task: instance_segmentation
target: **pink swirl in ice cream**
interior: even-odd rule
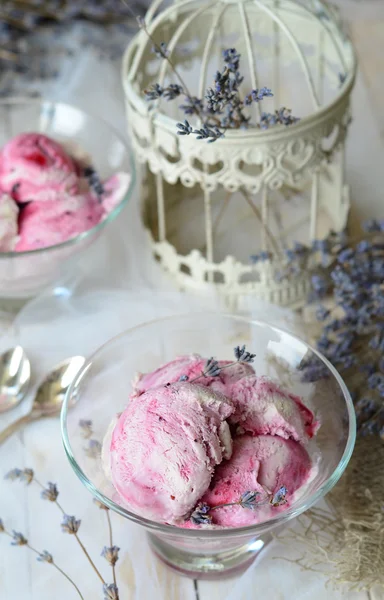
[[[42,203],[32,202],[25,207],[20,216],[19,225],[19,241],[16,246],[16,251],[26,251],[58,244],[65,240],[72,238],[93,227],[99,223],[103,215],[103,208],[92,194],[76,196],[69,196],[65,195],[61,198],[58,193],[56,200]]]
[[[234,505],[213,510],[210,514],[212,518],[212,524],[230,527],[239,527],[253,524],[267,519],[276,514],[275,508],[271,508],[268,498],[284,485],[289,491],[290,498],[303,485],[308,478],[311,470],[311,462],[308,454],[302,446],[292,440],[286,440],[276,436],[258,436],[252,437],[245,435],[233,439],[233,454],[230,461],[224,461],[217,467],[209,489],[203,497],[201,501],[211,506],[234,503]],[[236,504],[245,490],[251,490],[258,493],[255,510],[245,509]]]
[[[110,447],[110,467],[115,488],[128,506],[145,517],[170,522],[185,518],[208,487],[215,467],[225,458],[231,458],[232,440],[226,420],[233,410],[226,398],[202,386],[185,383],[176,383],[154,388],[130,402],[119,418],[113,432]]]
[[[100,181],[95,170],[83,161],[78,161],[70,156],[61,145],[44,135],[35,133],[25,133],[17,136],[9,141],[0,152],[0,193],[3,199],[1,203],[2,211],[7,207],[7,215],[3,216],[4,223],[0,229],[0,251],[28,251],[57,245],[93,228],[105,219],[122,201],[129,186],[130,176],[126,173],[117,173],[105,181]],[[15,202],[19,204],[19,214],[17,219],[17,206]]]
[[[231,417],[230,422],[239,426],[242,430],[253,434],[276,435],[286,439],[291,438],[297,441],[304,442],[315,434],[318,426],[313,414],[301,401],[299,397],[288,393],[267,377],[249,376],[235,382],[231,388],[231,399],[235,408],[235,412]]]
[[[18,203],[25,203],[31,201],[54,201],[57,192],[75,193],[77,189],[77,172],[75,163],[66,153],[58,143],[44,135],[35,133],[25,133],[17,136],[10,140],[3,148],[0,154],[0,189],[10,194]]]

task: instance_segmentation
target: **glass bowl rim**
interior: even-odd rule
[[[271,529],[299,515],[313,506],[316,502],[330,491],[341,477],[351,457],[354,447],[356,436],[356,419],[354,407],[351,396],[346,385],[338,372],[328,360],[318,351],[306,342],[286,329],[277,327],[266,321],[227,313],[204,311],[170,316],[150,320],[129,328],[111,338],[89,356],[83,366],[69,386],[62,407],[60,419],[62,440],[67,457],[73,469],[80,480],[96,499],[122,516],[155,532],[179,537],[202,538],[206,539],[235,537],[243,535],[255,535],[258,531],[267,527]],[[100,492],[79,466],[72,452],[68,434],[67,425],[68,403],[75,388],[85,374],[95,358],[99,356],[108,346],[112,345],[132,332],[157,324],[199,316],[204,317],[208,316],[225,318],[254,325],[267,326],[279,334],[283,333],[298,341],[317,356],[328,368],[336,380],[343,394],[348,413],[349,423],[348,437],[343,454],[332,474],[327,479],[307,500],[269,520],[248,526],[222,529],[186,529],[171,525],[163,524],[140,516],[120,506]]]
[[[9,259],[13,259],[23,256],[29,256],[41,254],[73,246],[103,230],[106,225],[114,221],[128,201],[131,197],[136,183],[136,168],[133,153],[127,142],[113,126],[103,118],[90,113],[75,105],[63,102],[54,101],[47,98],[36,98],[12,96],[0,98],[0,108],[9,105],[50,105],[55,107],[59,106],[73,109],[97,122],[101,123],[108,128],[124,147],[128,157],[130,168],[129,174],[130,178],[128,188],[123,198],[118,205],[114,207],[107,217],[91,228],[63,242],[37,249],[20,251],[0,252],[0,260]]]

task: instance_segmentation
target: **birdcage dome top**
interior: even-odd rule
[[[201,99],[214,80],[215,73],[223,67],[223,50],[234,47],[241,55],[242,93],[265,86],[275,93],[274,107],[283,106],[290,108],[299,119],[301,126],[338,103],[352,88],[356,70],[356,63],[353,48],[334,10],[319,0],[193,0],[154,0],[145,18],[145,30],[140,31],[128,49],[124,61],[123,81],[128,96],[145,111],[143,89],[154,83],[165,85],[178,82],[175,69],[186,83],[190,95]],[[175,120],[180,120],[180,112],[162,99],[156,106],[156,112]],[[160,60],[153,52],[153,45],[165,43],[169,60]],[[267,103],[263,102],[262,109],[268,109]]]

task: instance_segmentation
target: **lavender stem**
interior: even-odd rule
[[[79,537],[76,532],[75,537],[83,552],[87,558],[90,564],[102,583],[104,584],[106,583],[103,578],[90,556],[84,545],[81,541]],[[64,516],[66,513],[63,508],[60,504],[57,500],[57,499],[53,501],[62,513]],[[36,477],[34,477],[33,481],[43,489],[45,489],[44,487],[39,480],[38,481]]]
[[[113,545],[113,541],[112,526],[109,511],[105,511],[107,519],[109,532],[109,540],[110,546],[112,549]],[[114,584],[117,585],[116,574],[116,569],[114,563],[112,566],[113,578]]]
[[[48,563],[50,564],[68,580],[76,590],[81,600],[84,600],[84,597],[75,583],[68,574],[63,571],[53,560],[52,562]],[[26,544],[25,544],[27,548],[39,556],[42,554],[28,543]],[[4,533],[9,537],[13,539],[13,537],[11,533],[4,529]]]

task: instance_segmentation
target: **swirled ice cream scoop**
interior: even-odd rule
[[[38,133],[23,133],[12,138],[2,149],[0,153],[0,189],[9,194],[19,203],[25,203],[31,201],[55,201],[57,191],[72,193],[76,193],[78,176],[75,163],[58,143],[46,136]]]
[[[180,382],[152,388],[130,402],[118,419],[111,436],[106,436],[104,444],[109,445],[109,463],[107,467],[111,474],[114,486],[124,502],[129,508],[143,516],[160,521],[173,523],[185,518],[208,488],[215,466],[231,456],[232,440],[226,420],[234,410],[225,397],[199,385]],[[108,449],[103,448],[103,456],[108,458]]]
[[[244,431],[254,434],[266,434],[278,436],[286,439],[290,438],[304,443],[315,434],[319,425],[311,411],[304,405],[299,397],[287,392],[273,381],[266,377],[249,376],[232,383],[230,397],[235,409],[234,414],[230,417],[230,422],[237,425]]]
[[[312,465],[308,453],[300,444],[292,440],[283,439],[277,436],[253,436],[244,435],[233,439],[233,452],[231,460],[222,462],[216,469],[209,488],[201,501],[212,507],[223,504],[233,504],[235,505],[214,509],[209,512],[212,519],[212,524],[229,527],[237,527],[249,525],[263,521],[272,516],[276,509],[271,506],[269,499],[283,487],[288,491],[286,500],[288,504],[295,492],[303,485],[310,475]],[[246,492],[256,492],[256,500],[248,507],[237,504],[239,500]]]

